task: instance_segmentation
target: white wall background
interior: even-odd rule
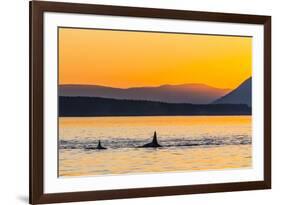
[[[0,23],[1,23],[0,38],[0,81],[1,85],[0,112],[0,160],[1,164],[0,173],[0,204],[15,205],[28,203],[28,139],[28,71],[28,0],[6,0],[1,2]],[[281,6],[279,1],[273,0],[161,0],[74,0],[77,2],[85,2],[89,3],[134,6],[194,10],[226,12],[261,14],[271,15],[273,19],[273,50],[272,64],[273,76],[273,152],[273,189],[264,191],[255,191],[191,195],[133,199],[78,203],[71,204],[90,204],[103,205],[107,204],[118,205],[126,205],[133,204],[137,205],[146,204],[184,204],[233,205],[249,203],[257,205],[262,204],[269,204],[273,205],[281,203],[281,150],[280,146],[281,142],[281,132],[278,128],[281,124],[279,117],[281,114],[281,100],[279,86],[281,89],[281,80],[279,80],[281,73],[281,53],[280,49],[281,43]]]

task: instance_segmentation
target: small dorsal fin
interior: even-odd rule
[[[98,142],[97,149],[107,149],[101,145],[101,141],[99,140]]]

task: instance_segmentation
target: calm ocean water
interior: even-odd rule
[[[85,176],[111,174],[125,174],[155,172],[168,172],[202,170],[212,170],[238,168],[246,168],[251,167],[252,163],[251,129],[251,116],[166,116],[160,117],[65,117],[59,118],[59,176]],[[157,132],[158,142],[164,147],[158,148],[137,148],[140,146],[151,141],[155,130]],[[105,150],[92,150],[87,148],[96,146],[99,140],[101,140],[103,146],[108,148]]]

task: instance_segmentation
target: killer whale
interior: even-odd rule
[[[85,146],[84,149],[87,150],[93,150],[97,149],[98,150],[103,150],[108,148],[102,146],[101,143],[100,139],[98,142],[98,145],[96,147],[90,146],[92,145],[88,146]]]
[[[158,143],[157,139],[157,135],[156,130],[154,133],[152,142],[145,144],[139,147],[142,148],[149,148],[152,147],[150,148],[163,147]]]
[[[108,149],[106,148],[101,145],[101,141],[99,139],[97,147],[95,148],[100,150],[103,149]]]

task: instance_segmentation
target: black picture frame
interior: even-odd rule
[[[271,189],[271,17],[267,16],[223,13],[206,12],[145,8],[110,6],[85,4],[32,1],[30,3],[30,204],[36,204],[98,200],[129,198],[190,194],[247,190],[262,189]],[[44,94],[43,87],[43,81],[44,77],[43,70],[43,54],[44,50],[43,43],[43,16],[44,12],[54,12],[88,14],[119,16],[159,18],[203,21],[220,22],[237,23],[256,24],[263,25],[264,31],[264,134],[264,180],[260,181],[194,185],[143,188],[112,190],[101,191],[73,192],[48,194],[44,193],[43,166],[43,142],[43,98]]]

